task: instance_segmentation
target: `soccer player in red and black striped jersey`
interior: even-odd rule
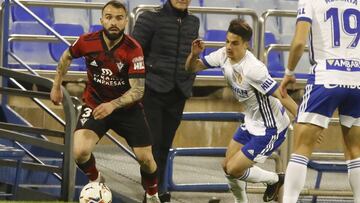
[[[83,96],[84,104],[74,134],[74,157],[79,168],[88,176],[90,181],[100,181],[100,174],[96,168],[95,163],[95,159],[92,152],[96,144],[110,128],[125,138],[128,143],[132,148],[140,165],[144,185],[146,190],[147,202],[160,202],[157,196],[157,167],[152,154],[152,141],[150,132],[140,100],[144,92],[144,85],[145,67],[143,59],[143,54],[141,46],[132,38],[123,32],[127,23],[127,12],[125,6],[118,1],[110,1],[102,8],[102,13],[101,22],[104,28],[103,30],[83,35],[68,49],[63,54],[59,62],[51,93],[51,99],[55,104],[59,104],[62,100],[63,95],[60,88],[63,77],[66,73],[71,63],[73,58],[85,57],[87,68],[88,81]]]

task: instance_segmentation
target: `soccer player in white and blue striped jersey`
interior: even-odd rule
[[[238,128],[229,144],[223,166],[231,191],[235,198],[235,203],[248,203],[246,192],[246,182],[251,182],[256,183],[261,182],[267,184],[267,188],[262,199],[267,202],[276,198],[279,190],[283,183],[283,174],[277,174],[273,172],[264,170],[254,165],[256,163],[263,163],[270,154],[280,146],[285,139],[290,120],[285,110],[285,107],[295,116],[297,107],[296,103],[289,97],[282,98],[279,91],[277,83],[269,74],[265,65],[261,62],[247,49],[252,36],[252,29],[246,22],[240,19],[231,21],[226,38],[226,46],[206,56],[202,59],[197,59],[204,48],[203,42],[200,39],[193,42],[191,54],[188,57],[185,67],[188,71],[196,72],[208,68],[220,67],[229,86],[232,90],[234,97],[244,105],[245,123]]]
[[[345,155],[348,165],[349,181],[353,191],[355,202],[360,203],[360,48],[359,44],[360,34],[360,7],[357,0],[299,0],[297,22],[295,34],[291,47],[287,68],[280,88],[282,95],[286,96],[286,85],[295,82],[294,71],[297,63],[303,53],[309,35],[310,33],[310,51],[312,66],[310,70],[310,77],[306,86],[302,103],[299,108],[297,122],[294,133],[296,141],[292,155],[286,171],[285,186],[283,203],[295,203],[304,185],[306,177],[307,165],[320,131],[327,127],[336,108],[338,108],[345,146]]]

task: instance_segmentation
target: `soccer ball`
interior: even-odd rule
[[[112,201],[112,195],[110,189],[103,183],[95,182],[91,182],[84,186],[80,194],[79,201],[79,203],[111,203]]]

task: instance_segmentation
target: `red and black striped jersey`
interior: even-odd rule
[[[120,42],[109,50],[103,38],[103,31],[99,31],[80,36],[78,40],[69,48],[71,54],[73,58],[85,57],[87,70],[88,81],[83,96],[83,101],[92,108],[94,108],[101,103],[108,102],[121,96],[130,89],[129,78],[145,78],[145,69],[143,52],[141,46],[134,39],[129,36],[124,34]]]

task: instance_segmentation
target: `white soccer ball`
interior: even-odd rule
[[[79,203],[111,203],[112,201],[112,194],[109,188],[103,183],[95,182],[91,182],[84,186],[80,194],[79,201]]]

